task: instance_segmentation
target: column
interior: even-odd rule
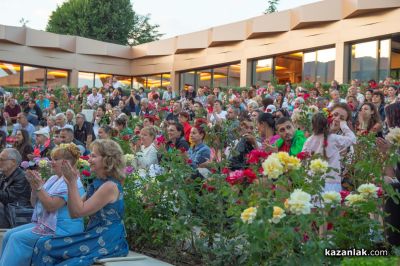
[[[337,42],[335,45],[336,50],[335,69],[335,74],[334,76],[336,81],[337,81],[340,83],[346,82],[345,73],[346,69],[345,64],[345,46],[344,42]]]
[[[69,73],[69,83],[70,81],[69,85],[70,87],[77,88],[78,86],[79,75],[79,71],[76,69],[72,69]]]

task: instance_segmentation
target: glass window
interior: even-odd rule
[[[104,86],[106,83],[111,84],[112,82],[112,75],[108,74],[95,74],[95,87],[98,88],[104,87]]]
[[[380,41],[379,54],[379,76],[378,80],[383,80],[389,75],[390,65],[390,53],[391,49],[390,44],[390,39],[386,39],[388,40],[382,40]]]
[[[78,78],[78,86],[79,88],[85,85],[86,85],[90,88],[92,88],[94,84],[94,73],[80,72],[79,71]]]
[[[204,70],[199,70],[195,73],[197,73],[197,87],[201,87],[206,86],[210,87],[213,85],[211,84],[212,78],[212,69],[208,69]]]
[[[20,87],[20,74],[21,66],[17,64],[6,63],[4,62],[0,62],[0,86],[3,87]]]
[[[162,86],[160,86],[164,89],[166,89],[167,86],[171,85],[170,81],[171,77],[172,76],[168,73],[164,73],[166,74],[162,74]]]
[[[273,77],[273,59],[271,58],[266,58],[268,59],[264,59],[254,60],[252,63],[252,84],[257,84],[261,86],[267,85],[272,79]]]
[[[45,72],[46,72],[45,68],[40,68],[28,66],[24,66],[23,71],[24,71],[23,76],[23,86],[26,87],[33,87],[37,86],[42,87],[44,86]]]
[[[323,82],[328,83],[334,80],[335,66],[336,51],[335,48],[332,48],[328,49],[318,50],[316,53],[317,67],[316,72],[316,76],[315,81]]]
[[[395,79],[399,79],[400,77],[400,36],[394,36],[391,43],[391,54],[390,67],[391,71],[390,76]]]
[[[351,47],[351,76],[350,74],[351,79],[357,79],[361,81],[367,81],[372,79],[376,79],[378,77],[377,73],[377,69],[378,60],[377,56],[378,52],[378,40],[369,42],[354,44]]]
[[[302,79],[302,69],[303,53],[300,52],[278,56],[275,59],[275,77],[278,83],[281,84],[288,82],[295,83],[301,83]]]
[[[228,86],[231,87],[239,87],[240,85],[240,74],[241,68],[240,64],[234,64],[229,66],[228,77]]]
[[[147,77],[143,76],[144,77],[133,77],[133,83],[132,81],[133,87],[134,89],[138,89],[142,87],[145,88],[145,84],[147,83]]]
[[[69,72],[65,70],[51,69],[47,69],[47,75],[46,79],[47,83],[47,86],[52,87],[59,87],[63,85],[68,85],[68,78]]]
[[[303,62],[304,62],[303,67],[303,79],[304,81],[315,82],[316,71],[317,65],[317,60],[316,62],[317,56],[317,52],[306,52],[308,53],[304,53]]]
[[[228,85],[228,80],[229,66],[224,66],[222,67],[214,68],[213,75],[213,86],[216,87],[227,87]]]
[[[154,87],[159,88],[161,87],[161,82],[162,78],[160,73],[159,75],[152,75],[147,77],[147,83],[145,84],[146,88],[150,88]]]
[[[131,87],[132,77],[128,76],[120,76],[114,75],[113,78],[114,80],[115,78],[118,84],[117,86],[126,87]]]
[[[183,90],[187,90],[189,86],[195,86],[196,74],[196,72],[195,71],[191,71],[189,72],[185,72],[180,74],[180,90],[185,91]]]

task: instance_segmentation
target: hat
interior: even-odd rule
[[[265,113],[273,113],[277,110],[276,109],[275,105],[271,105],[273,104],[270,105],[269,104],[265,110]]]
[[[34,132],[35,135],[42,135],[48,138],[50,137],[48,130],[44,129],[46,128],[42,128]]]

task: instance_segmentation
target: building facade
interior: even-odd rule
[[[372,79],[381,80],[389,75],[395,78],[400,78],[400,0],[325,0],[289,10],[260,16],[234,23],[215,27],[201,31],[131,47],[102,42],[80,37],[61,35],[20,27],[0,26],[0,86],[6,87],[35,86],[58,86],[66,84],[76,88],[84,85],[100,87],[111,77],[116,77],[122,84],[136,88],[163,87],[170,85],[176,90],[181,90],[188,86],[231,87],[247,86],[258,83],[262,85],[273,79],[280,83],[290,82],[295,83],[309,81],[329,82],[334,79],[340,82],[346,82],[355,78],[366,81]]]

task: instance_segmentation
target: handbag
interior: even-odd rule
[[[18,202],[16,203],[10,203],[6,205],[5,211],[6,217],[9,223],[11,228],[30,223],[31,221],[34,209],[32,207],[28,206],[21,206]]]
[[[24,205],[22,205],[18,202],[14,202],[6,204],[4,210],[6,218],[9,223],[10,227],[12,228],[32,222],[31,221],[34,209],[30,206]],[[9,181],[5,183],[3,187],[3,191],[5,191],[8,186],[15,180],[11,179]]]

